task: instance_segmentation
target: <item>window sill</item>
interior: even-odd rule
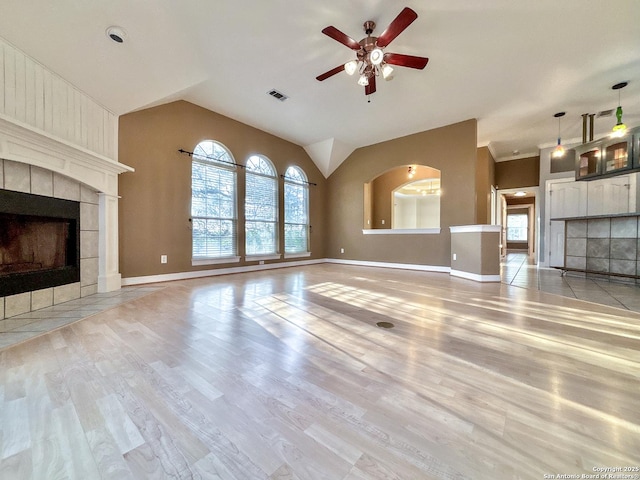
[[[298,258],[310,257],[311,256],[311,252],[299,252],[295,253],[285,253],[284,257],[285,259]]]
[[[440,228],[423,228],[421,229],[363,229],[362,231],[364,235],[389,235],[412,234],[440,234],[441,230]]]
[[[219,264],[232,263],[237,263],[241,260],[239,256],[230,256],[232,257],[209,258],[192,258],[192,266],[198,266]]]
[[[256,255],[246,255],[245,258],[246,261],[253,261],[272,260],[277,260],[281,258],[281,254],[258,254]]]

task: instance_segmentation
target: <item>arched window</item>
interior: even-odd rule
[[[239,260],[234,258],[237,254],[237,241],[236,172],[235,162],[231,154],[222,144],[207,139],[196,146],[192,159],[192,202],[191,206],[192,226],[192,255],[194,264],[204,264],[209,259]]]
[[[249,157],[246,166],[245,224],[246,240],[246,256],[276,254],[278,250],[277,233],[278,200],[277,191],[277,177],[275,168],[269,160],[261,156],[256,155]]]
[[[292,165],[285,171],[284,192],[285,221],[284,225],[285,247],[285,253],[304,253],[309,251],[308,230],[309,232],[309,216],[308,187],[307,177],[301,169]]]

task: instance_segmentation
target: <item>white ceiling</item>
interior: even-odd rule
[[[618,95],[610,86],[625,80],[630,83],[621,93],[625,124],[640,125],[640,0],[431,0],[427,1],[341,0],[116,0],[104,1],[56,0],[2,0],[0,36],[84,91],[118,115],[181,98],[304,146],[324,174],[329,175],[355,148],[477,117],[479,146],[488,144],[499,160],[538,153],[538,148],[554,145],[559,127],[553,113],[567,111],[562,121],[562,139],[581,139],[583,115],[617,107]],[[397,67],[392,82],[381,81],[369,104],[363,88],[343,72],[321,83],[314,77],[355,57],[352,51],[320,32],[330,24],[358,41],[365,36],[361,26],[366,19],[379,24],[373,35],[380,34],[405,5],[415,10],[419,16],[385,51],[430,57],[430,62],[423,71]],[[106,38],[105,29],[116,24],[127,32],[125,44],[117,44]],[[596,134],[604,134],[615,122],[615,117],[596,119]],[[290,97],[283,103],[266,93],[274,88]]]

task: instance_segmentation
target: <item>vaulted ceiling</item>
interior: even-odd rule
[[[626,124],[640,125],[640,0],[441,0],[393,2],[378,0],[268,0],[111,0],[107,2],[68,0],[3,0],[0,29],[2,37],[119,115],[181,98],[304,146],[326,177],[356,148],[472,118],[478,118],[478,145],[488,145],[499,160],[537,154],[539,148],[554,145],[559,127],[553,113],[567,111],[561,125],[563,139],[580,139],[583,113],[596,113],[617,107],[619,95],[610,87],[625,80],[630,84],[620,92]],[[419,17],[385,50],[431,58],[424,71],[397,67],[392,82],[378,81],[377,92],[367,98],[355,79],[342,72],[320,83],[314,77],[355,57],[352,51],[320,32],[330,24],[358,41],[364,37],[363,22],[371,19],[379,25],[373,35],[379,35],[406,5],[416,11]],[[126,31],[125,43],[118,44],[108,39],[104,31],[114,24]],[[603,135],[615,122],[615,117],[596,118],[595,135]],[[290,97],[282,103],[266,93],[273,88]]]

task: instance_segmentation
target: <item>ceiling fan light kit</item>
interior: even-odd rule
[[[381,76],[386,80],[391,80],[393,71],[392,65],[400,66],[422,70],[428,64],[429,58],[392,53],[385,53],[384,49],[417,18],[416,12],[406,6],[379,37],[371,36],[377,24],[371,20],[365,21],[363,27],[367,36],[358,42],[345,34],[333,26],[329,26],[322,30],[323,33],[356,52],[356,60],[349,61],[316,77],[317,81],[322,81],[344,70],[349,75],[353,75],[358,71],[359,78],[357,83],[365,88],[365,94],[370,95],[376,91],[376,77]]]

